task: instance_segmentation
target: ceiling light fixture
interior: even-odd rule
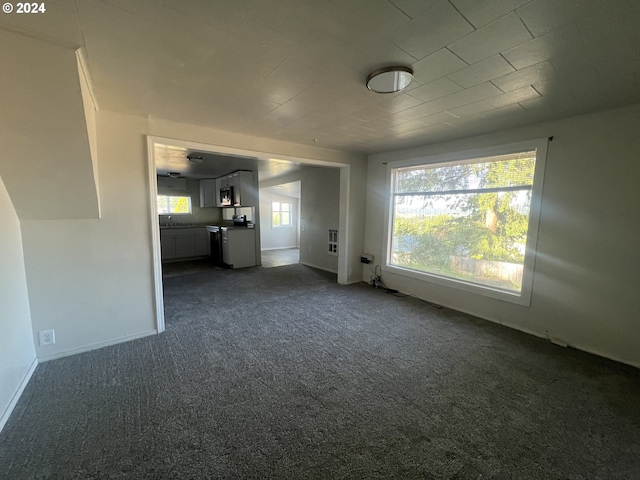
[[[178,172],[167,172],[167,174],[166,175],[171,178],[176,178],[180,177],[180,173]]]
[[[375,70],[368,75],[366,84],[369,89],[377,93],[392,93],[400,91],[408,87],[412,80],[413,76],[413,71],[407,67],[399,66],[392,66],[390,67],[385,67]]]
[[[202,156],[194,155],[195,154],[190,154],[186,156],[188,160],[189,161],[193,163],[203,163],[204,160]]]

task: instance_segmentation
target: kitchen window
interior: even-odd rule
[[[517,303],[528,305],[530,300],[546,144],[545,140],[403,162],[395,162],[388,166],[390,184],[389,227],[386,239],[387,267],[391,272]]]
[[[292,203],[288,202],[278,202],[274,201],[272,204],[272,228],[292,227]]]
[[[180,196],[158,195],[157,198],[158,214],[192,214],[192,206],[191,197],[187,196]]]

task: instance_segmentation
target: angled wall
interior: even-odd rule
[[[79,76],[77,55],[74,49],[52,44],[11,32],[0,30],[0,63],[2,70],[0,77],[0,103],[2,110],[0,117],[0,148],[5,154],[0,165],[0,172],[19,218],[25,220],[70,219],[99,218],[99,199],[90,143],[95,144],[94,120],[90,117],[93,107],[85,107],[83,100],[84,77]]]
[[[0,243],[0,308],[0,378],[0,431],[36,364],[36,355],[32,335],[31,317],[24,261],[20,224],[4,184],[0,178]]]

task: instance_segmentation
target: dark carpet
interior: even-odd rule
[[[428,479],[640,479],[640,371],[579,351],[557,347],[543,340],[447,309],[438,310],[413,298],[397,298],[363,284],[344,286],[335,284],[335,276],[300,265],[263,269],[205,271],[165,279],[167,333],[40,364],[0,437],[0,477],[4,479],[118,479],[122,478],[179,479],[341,479],[407,478]]]

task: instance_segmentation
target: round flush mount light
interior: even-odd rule
[[[202,156],[192,154],[188,154],[187,157],[188,161],[189,161],[193,163],[203,163],[204,160]]]
[[[167,174],[166,175],[171,178],[176,178],[180,177],[181,174],[178,172],[167,172]]]
[[[389,67],[385,67],[375,70],[368,75],[366,83],[367,87],[371,90],[378,93],[392,93],[400,91],[408,87],[412,80],[413,76],[413,71],[407,67],[399,66],[393,66]]]

